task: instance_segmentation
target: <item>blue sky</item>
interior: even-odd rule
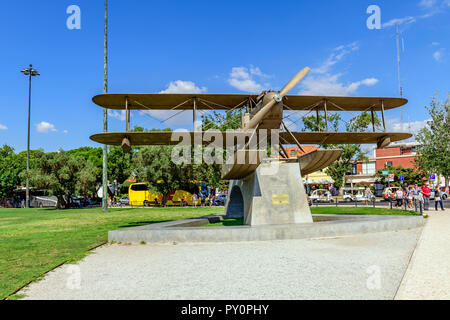
[[[127,1],[109,0],[109,92],[187,92],[229,93],[258,92],[263,89],[279,89],[304,66],[312,67],[312,72],[290,93],[365,96],[398,96],[395,32],[395,24],[399,22],[405,50],[402,56],[402,78],[405,96],[410,102],[403,109],[386,112],[390,130],[407,130],[408,120],[413,131],[421,127],[427,118],[425,107],[437,90],[443,100],[450,88],[450,0],[372,1],[322,1],[318,2],[296,1]],[[3,46],[0,52],[0,144],[10,144],[18,151],[26,149],[28,81],[19,71],[31,63],[42,75],[33,79],[31,147],[49,151],[99,145],[89,140],[89,135],[102,131],[102,109],[92,103],[91,98],[103,91],[103,0],[39,1],[17,1],[5,4],[0,12],[0,27]],[[187,111],[165,124],[137,112],[132,114],[132,126],[190,128],[192,115]],[[381,10],[382,30],[369,30],[366,25],[368,5],[377,4]],[[78,5],[81,10],[81,30],[69,30],[66,25],[68,5]],[[109,131],[123,131],[124,125],[122,114],[115,112],[109,118]],[[166,118],[167,114],[153,112],[152,117]],[[400,117],[406,124],[402,129]]]

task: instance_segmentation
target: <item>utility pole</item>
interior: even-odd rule
[[[400,51],[399,40],[399,36],[398,23],[396,26],[396,38],[397,52],[397,56],[398,74],[398,78],[399,92],[401,98],[403,93],[402,90],[401,78],[400,69]]]
[[[29,87],[28,120],[28,124],[27,145],[27,167],[26,188],[26,195],[25,204],[26,208],[29,208],[30,204],[29,183],[29,179],[28,174],[29,174],[30,152],[30,128],[31,106],[31,80],[33,76],[39,76],[40,74],[37,70],[33,69],[31,63],[28,68],[21,70],[21,71],[24,75],[29,76]]]
[[[107,181],[108,183],[107,176],[107,145],[103,145],[103,162],[102,185],[102,211],[105,212],[108,210],[108,198]],[[105,0],[105,6],[104,29],[104,93],[106,94],[108,90],[108,66],[107,45],[107,26],[108,22],[107,5],[107,0]],[[106,132],[108,131],[107,120],[108,122],[107,114],[107,110],[108,109],[104,108],[103,115],[103,131]]]

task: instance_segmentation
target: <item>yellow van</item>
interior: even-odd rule
[[[129,186],[128,194],[129,200],[129,205],[143,206],[147,206],[161,204],[163,196],[160,194],[150,191],[147,183],[134,183]]]
[[[139,206],[148,206],[161,205],[164,195],[150,191],[148,187],[148,183],[134,183],[129,186],[129,204]],[[198,194],[199,190],[207,194],[207,188],[206,184],[202,183],[193,183],[190,191],[182,190],[176,190],[169,193],[166,200],[166,206],[181,206],[184,198],[186,197],[187,203],[189,205],[193,205],[192,196],[194,192]],[[197,201],[197,205],[201,204],[200,197]],[[207,205],[209,200],[206,196],[205,202]]]

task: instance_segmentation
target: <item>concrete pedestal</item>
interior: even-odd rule
[[[231,218],[244,217],[244,224],[252,226],[267,225],[311,223],[313,222],[301,176],[299,162],[268,159],[262,162],[254,172],[245,178],[240,180],[230,180],[228,196],[225,211],[227,217]]]

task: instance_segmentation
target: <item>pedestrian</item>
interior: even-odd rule
[[[213,194],[211,194],[209,199],[209,203],[210,207],[212,207],[214,203],[214,201],[215,195]]]
[[[429,202],[431,194],[431,189],[429,188],[429,184],[427,181],[423,187],[422,186],[421,192],[423,196],[424,202],[424,210],[429,210]]]
[[[396,201],[396,208],[400,207],[401,208],[403,204],[403,192],[401,188],[400,188],[396,191],[395,195]]]
[[[371,191],[367,185],[364,192],[365,200],[365,205],[367,206],[369,203],[369,199],[371,199],[371,195],[372,195]]]
[[[408,190],[407,194],[408,202],[408,208],[413,208],[413,198],[414,196],[413,191],[411,187],[409,187]]]
[[[390,188],[389,188],[386,193],[385,198],[388,202],[389,200],[390,206],[392,209],[393,195],[393,194]]]
[[[194,208],[196,208],[197,200],[197,195],[195,192],[192,196],[192,200]]]
[[[201,207],[205,207],[205,203],[206,197],[203,192],[200,194],[201,202]]]
[[[435,200],[435,210],[438,211],[438,203],[440,203],[441,210],[444,211],[442,196],[442,192],[440,190],[438,186],[436,186],[435,189],[434,202]]]
[[[184,206],[188,206],[188,202],[186,194],[183,199],[183,204]]]

